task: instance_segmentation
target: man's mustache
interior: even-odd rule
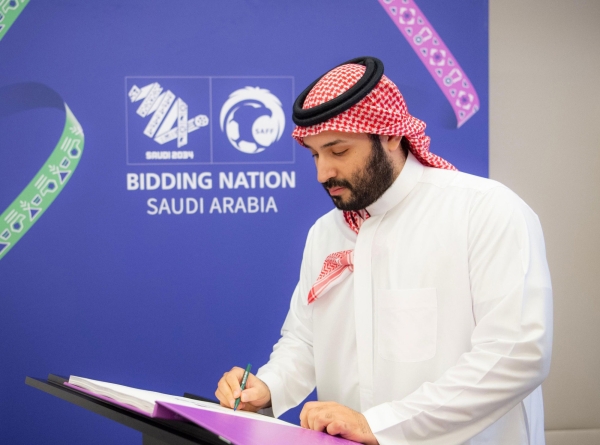
[[[322,182],[323,187],[327,190],[336,187],[343,187],[347,188],[352,191],[353,189],[351,183],[346,180],[331,178],[323,183]]]

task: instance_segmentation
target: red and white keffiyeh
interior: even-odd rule
[[[329,288],[342,281],[348,275],[353,272],[353,250],[346,250],[329,254],[323,264],[322,269],[315,283],[311,289],[308,296],[308,304],[312,303],[322,294],[326,292]],[[344,211],[343,213],[346,223],[357,235],[362,224],[371,215],[365,210],[359,211]]]
[[[322,269],[315,283],[312,287],[308,295],[308,304],[314,302],[319,296],[327,291],[331,287],[340,282],[348,275],[353,272],[353,250],[346,250],[329,254],[323,264]]]
[[[430,139],[425,133],[425,123],[409,114],[403,97],[396,85],[384,75],[368,95],[352,107],[324,122],[312,126],[304,127],[296,126],[292,135],[302,146],[304,137],[318,134],[326,130],[356,133],[362,133],[393,136],[402,136],[407,139],[411,153],[424,165],[443,169],[456,170],[454,166],[442,158],[429,151]],[[353,64],[345,64],[335,68],[322,77],[309,93],[302,107],[308,109],[332,100],[351,88],[363,75],[366,69],[363,65]],[[353,272],[353,250],[331,253],[325,260],[321,271],[308,296],[309,304]],[[356,212],[344,212],[344,218],[349,227],[358,234],[361,225],[370,216],[366,210]]]
[[[291,136],[304,146],[303,137],[315,135],[327,130],[354,133],[363,133],[392,136],[404,136],[408,142],[412,153],[423,165],[440,168],[455,170],[454,166],[447,161],[429,151],[430,139],[425,133],[426,124],[408,113],[407,106],[397,86],[384,74],[379,82],[368,95],[352,107],[336,116],[322,123],[307,127],[296,126]],[[337,67],[325,74],[309,93],[303,105],[303,109],[311,108],[329,101],[342,94],[354,85],[363,75],[366,69],[364,65],[352,64],[346,64]]]

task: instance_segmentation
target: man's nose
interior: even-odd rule
[[[332,178],[336,177],[337,172],[333,165],[322,157],[317,159],[316,163],[317,173],[317,178],[318,182],[323,183]]]

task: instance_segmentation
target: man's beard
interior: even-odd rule
[[[372,144],[371,154],[367,162],[366,168],[362,171],[358,171],[351,177],[350,181],[341,179],[336,179],[332,178],[322,184],[326,190],[333,187],[344,187],[350,190],[351,194],[348,201],[344,202],[341,196],[330,196],[334,204],[338,209],[348,211],[356,211],[364,209],[373,203],[382,196],[385,191],[391,186],[395,179],[394,169],[391,161],[387,156],[378,136],[371,138]]]

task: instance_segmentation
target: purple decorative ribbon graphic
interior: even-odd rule
[[[417,54],[449,101],[455,113],[457,120],[457,128],[459,128],[478,111],[480,105],[478,96],[470,81],[448,48],[413,0],[378,0],[403,35]]]

